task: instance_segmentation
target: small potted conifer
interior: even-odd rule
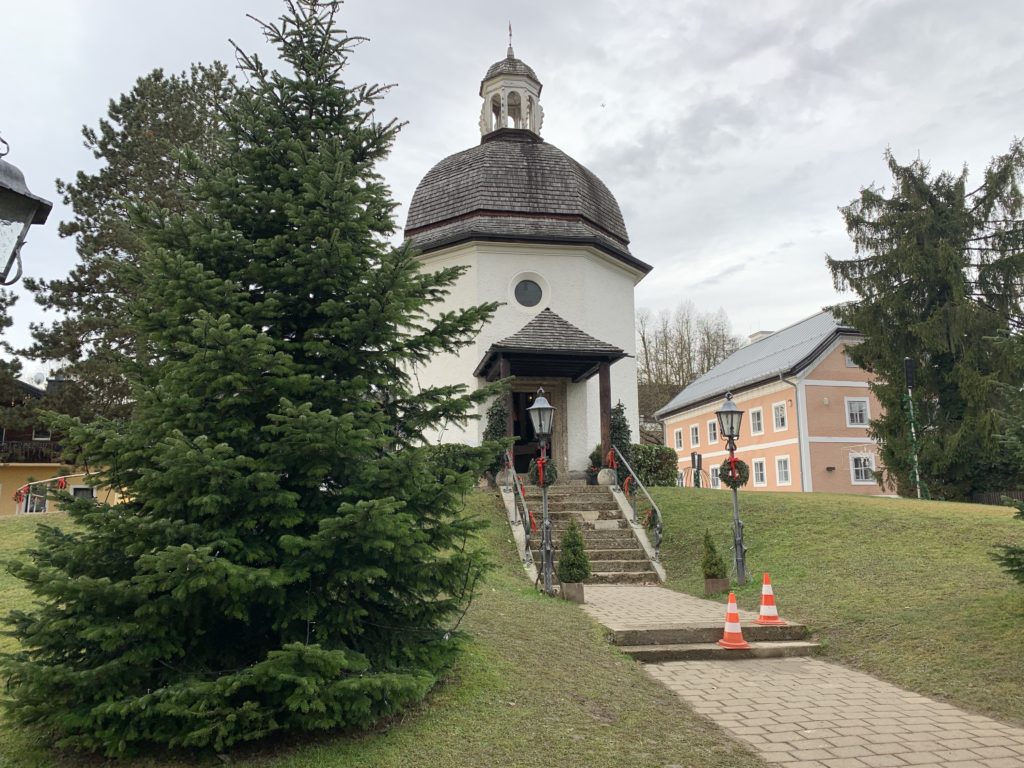
[[[557,574],[560,584],[560,594],[563,599],[582,604],[584,600],[584,580],[588,578],[591,572],[589,559],[584,548],[584,542],[581,531],[575,520],[572,520],[561,541],[559,562],[557,568]]]
[[[726,564],[718,552],[708,530],[706,529],[703,541],[702,569],[705,581],[705,595],[709,596],[729,590],[729,582]]]

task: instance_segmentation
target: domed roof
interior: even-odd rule
[[[510,46],[506,57],[491,65],[484,76],[482,83],[492,78],[498,76],[504,75],[529,77],[540,86],[540,81],[532,68],[520,59],[515,58],[513,50]],[[481,85],[481,96],[482,94],[482,84]]]
[[[529,130],[500,129],[487,134],[480,145],[443,159],[427,173],[412,196],[404,234],[417,248],[427,251],[470,240],[591,244],[646,273],[650,267],[631,256],[628,247],[629,239],[618,203],[605,185],[589,170]]]

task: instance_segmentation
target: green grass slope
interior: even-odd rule
[[[1012,519],[1012,509],[991,506],[826,494],[746,493],[739,491],[747,548],[748,585],[736,593],[741,608],[758,610],[762,571],[769,571],[781,617],[807,623],[825,643],[826,656],[916,691],[1006,720],[1024,723],[1024,589],[1004,574],[988,555],[996,543],[1024,542],[1024,522]],[[725,491],[663,488],[652,491],[665,517],[666,533],[662,554],[672,588],[701,596],[704,582],[700,573],[701,538],[708,527],[725,559],[731,564],[731,494]]]
[[[481,586],[462,626],[472,637],[450,677],[420,708],[368,735],[325,737],[259,744],[233,753],[229,764],[281,768],[371,767],[376,768],[481,768],[534,765],[598,768],[686,766],[745,768],[764,765],[758,758],[691,710],[605,641],[602,630],[579,607],[536,594],[523,575],[503,516],[493,495],[474,493],[466,499],[469,507],[489,522],[482,538],[498,567]],[[100,765],[96,760],[74,755],[55,755],[22,734],[0,726],[0,765],[22,768]],[[36,519],[0,520],[0,559],[29,544]],[[7,574],[0,575],[0,591],[7,607],[26,604],[28,595]],[[197,758],[132,760],[140,766],[221,765],[217,758]],[[51,514],[48,521],[59,524],[64,518]]]

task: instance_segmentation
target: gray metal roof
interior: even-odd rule
[[[617,201],[600,179],[556,147],[525,130],[500,129],[485,136],[480,145],[446,158],[433,167],[418,185],[410,204],[404,235],[419,249],[431,250],[481,234],[493,239],[567,242],[574,238],[590,242],[646,272],[651,268],[630,256],[628,235]]]
[[[723,396],[728,391],[736,391],[771,379],[794,374],[811,362],[840,333],[859,333],[851,327],[840,324],[830,311],[825,310],[741,348],[684,389],[667,404],[654,413],[656,418],[662,418],[670,414]]]

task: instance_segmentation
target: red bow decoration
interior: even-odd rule
[[[531,532],[536,533],[538,528],[534,514],[532,511],[528,511],[529,520],[530,524]]]
[[[26,484],[18,489],[14,494],[13,499],[16,503],[20,504],[23,500],[28,492],[29,486]]]
[[[736,469],[736,465],[738,460],[734,455],[730,455],[729,459],[730,471],[730,476],[733,481],[738,480],[738,475]]]
[[[67,488],[67,480],[64,476],[57,479],[57,487],[59,490],[63,490]]]
[[[627,477],[624,483],[623,490],[626,495],[629,495],[631,485],[633,480],[632,476]]]
[[[614,449],[609,451],[605,459],[605,463],[607,467],[613,469],[617,469],[617,461]]]

